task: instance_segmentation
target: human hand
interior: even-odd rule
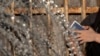
[[[78,41],[80,41],[81,44],[87,42],[92,42],[96,40],[96,36],[98,35],[91,27],[87,26],[83,26],[83,28],[86,30],[78,30],[74,31],[79,34],[77,34],[78,39],[77,37]]]

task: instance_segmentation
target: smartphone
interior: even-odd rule
[[[73,22],[70,27],[71,29],[76,30],[84,30],[84,29],[80,23],[76,21],[73,21]]]

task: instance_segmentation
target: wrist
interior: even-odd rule
[[[95,37],[94,35],[94,41],[98,43],[100,43],[100,34],[97,33]]]

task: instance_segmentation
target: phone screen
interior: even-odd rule
[[[70,27],[71,29],[76,30],[83,30],[83,27],[80,25],[81,24],[76,21],[73,21],[73,22]]]

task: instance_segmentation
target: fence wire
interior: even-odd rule
[[[46,33],[48,32],[47,29],[48,31],[47,26],[47,18],[45,14],[43,14],[39,16],[35,15],[33,17],[32,15],[30,16],[28,15],[30,14],[28,9],[27,11],[28,11],[25,15],[24,13],[16,15],[15,16],[14,12],[11,11],[11,13],[7,13],[6,10],[8,8],[12,10],[12,9],[14,10],[16,8],[25,8],[29,9],[30,8],[30,4],[29,0],[0,0],[0,56],[51,56],[49,55],[54,56],[61,56],[63,55],[59,55],[59,51],[56,50],[58,49],[54,49],[58,47],[54,45],[55,44],[56,44],[57,40],[56,42],[54,39],[55,43],[51,42],[50,43],[50,39],[48,39],[48,36],[51,36]],[[39,0],[32,0],[32,5],[31,3],[32,8],[43,7],[39,2],[38,4]],[[62,52],[64,50],[65,52],[65,46],[64,43],[62,44],[64,47],[60,47],[59,45],[59,47],[62,48]],[[32,28],[30,28],[30,22],[32,22]],[[14,8],[12,8],[13,5],[12,4],[14,1]],[[12,19],[14,19],[14,22],[12,22]],[[31,17],[32,16],[32,19]]]

